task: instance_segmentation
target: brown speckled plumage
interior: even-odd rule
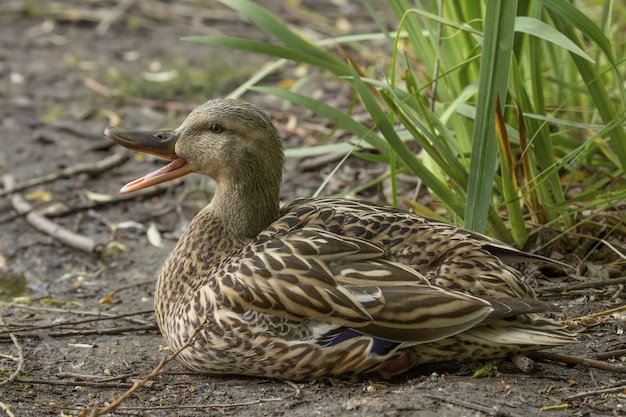
[[[539,259],[484,236],[402,211],[364,202],[335,199],[300,199],[278,209],[278,195],[284,160],[282,140],[267,116],[251,104],[233,100],[212,100],[196,109],[175,132],[146,132],[110,127],[105,134],[122,145],[175,160],[169,166],[124,187],[125,193],[195,171],[211,176],[218,183],[213,201],[194,218],[161,269],[155,294],[155,307],[158,324],[167,342],[175,352],[196,333],[195,341],[180,353],[180,359],[192,370],[214,374],[241,374],[302,380],[324,377],[392,376],[424,363],[498,358],[573,342],[576,337],[544,314],[551,306],[536,300],[532,289],[523,281],[520,273],[504,262]]]

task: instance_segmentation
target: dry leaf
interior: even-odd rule
[[[107,249],[103,252],[102,256],[105,257],[114,257],[126,251],[126,246],[121,243],[116,241],[112,241],[107,244]]]
[[[335,22],[337,29],[345,33],[348,33],[352,31],[352,24],[346,19],[342,17],[340,17]]]
[[[124,222],[120,222],[115,226],[119,229],[124,229],[135,228],[141,230],[142,230],[146,227],[141,223],[133,221],[126,221]]]
[[[148,240],[152,246],[157,247],[163,247],[163,243],[161,235],[155,223],[151,223],[146,233]]]
[[[171,69],[173,70],[169,70],[157,72],[146,72],[142,73],[142,78],[148,81],[160,83],[170,81],[178,77],[180,75],[176,69]]]
[[[101,112],[104,116],[108,118],[110,127],[111,126],[120,126],[121,122],[121,119],[119,115],[115,112],[111,110],[107,109],[102,109]]]
[[[107,202],[113,200],[113,198],[111,195],[92,192],[88,190],[83,190],[84,195],[90,200],[96,202]]]
[[[52,193],[48,191],[35,191],[30,193],[26,194],[25,198],[30,201],[33,201],[37,203],[45,203],[51,201],[52,197]]]
[[[295,83],[295,79],[291,78],[285,78],[278,83],[278,88],[289,90]]]
[[[111,291],[100,299],[100,304],[106,304],[111,302],[115,296],[116,292],[115,291]]]

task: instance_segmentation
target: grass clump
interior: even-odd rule
[[[566,0],[526,1],[445,2],[425,1],[414,7],[406,0],[389,0],[388,11],[396,18],[397,26],[389,31],[368,0],[362,2],[379,30],[313,42],[300,35],[267,10],[249,0],[221,1],[246,16],[254,25],[277,41],[273,43],[222,36],[198,36],[187,40],[273,56],[277,61],[234,90],[233,97],[251,89],[269,93],[310,109],[360,138],[360,146],[334,147],[390,165],[392,186],[397,173],[409,171],[420,177],[452,221],[479,232],[485,231],[501,239],[522,247],[539,229],[552,231],[553,238],[603,224],[607,232],[626,234],[623,216],[603,217],[607,210],[623,210],[626,199],[626,133],[624,129],[625,92],[622,81],[624,77],[623,52],[624,13],[616,13],[614,2],[584,2],[579,9]],[[267,74],[290,61],[316,67],[352,86],[375,126],[375,130],[340,110],[291,89],[256,86]],[[356,45],[352,50],[368,49],[357,46],[376,40],[380,53],[358,56],[358,65],[337,52],[336,45]],[[415,140],[424,152],[417,156],[407,144]],[[359,152],[359,148],[376,149],[376,156]],[[426,213],[430,209],[414,205]]]

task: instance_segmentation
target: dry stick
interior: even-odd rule
[[[0,387],[7,385],[15,381],[20,373],[22,372],[24,365],[24,354],[22,345],[19,342],[14,334],[10,333],[9,335],[11,339],[17,350],[18,358],[18,363],[16,368],[14,372],[6,379],[0,382]],[[4,324],[3,323],[0,318],[0,324]]]
[[[68,178],[79,174],[86,173],[92,176],[102,173],[122,164],[128,160],[130,156],[126,150],[122,152],[118,152],[99,161],[84,163],[80,163],[66,168],[59,171],[35,178],[16,184],[11,189],[4,184],[4,190],[0,190],[0,198],[14,192],[21,191],[27,188],[51,182],[63,178]]]
[[[142,331],[157,330],[158,328],[156,324],[152,325],[131,327],[122,327],[99,329],[75,329],[63,331],[45,333],[45,336],[52,337],[83,336],[92,335],[115,335],[125,333]],[[35,338],[40,336],[40,332],[24,332],[21,337],[31,337]],[[0,341],[6,340],[6,336],[0,332]]]
[[[74,213],[108,205],[112,205],[131,200],[140,200],[141,198],[150,197],[160,194],[165,193],[170,187],[174,187],[184,181],[180,178],[179,180],[169,181],[167,186],[156,186],[139,190],[130,194],[121,194],[113,196],[109,199],[98,201],[94,200],[90,200],[82,204],[71,207],[65,207],[60,209],[50,210],[44,210],[40,213],[46,215],[46,217],[59,217]],[[4,219],[1,219],[0,224],[5,223]]]
[[[611,358],[626,355],[626,349],[617,349],[619,350],[607,351],[600,353],[598,353],[595,355],[598,360]]]
[[[22,305],[23,304],[8,303],[0,302],[0,307],[5,308],[14,308],[43,313],[55,313],[70,314],[88,316],[95,316],[110,319],[123,318],[123,319],[137,324],[146,325],[151,325],[152,323],[141,319],[125,318],[129,316],[145,314],[150,314],[155,311],[151,309],[118,315],[99,311],[71,309],[66,309],[51,307],[45,307]]]
[[[222,403],[200,404],[195,404],[160,406],[123,406],[118,408],[118,410],[123,410],[127,411],[136,410],[144,411],[174,409],[193,409],[216,408],[226,408],[247,406],[271,402],[283,401],[283,399],[279,397],[273,397],[269,398],[263,398],[246,402],[232,403]]]
[[[15,357],[16,356],[5,354],[1,354],[0,352],[0,358],[11,360],[15,362],[18,362],[19,360],[19,358]]]
[[[103,321],[117,319],[137,314],[138,313],[130,313],[121,315],[109,317],[104,317],[85,319],[81,320],[60,322],[52,324],[34,326],[22,327],[9,328],[11,325],[0,325],[0,330],[5,328],[12,333],[26,332],[36,330],[40,330],[52,328],[57,327],[62,327],[99,321]],[[151,325],[149,322],[147,325]]]
[[[79,381],[71,380],[73,381],[55,380],[31,379],[20,378],[16,378],[14,382],[26,384],[31,384],[57,386],[86,386],[100,388],[125,388],[133,386],[129,383],[120,382],[114,383],[108,383],[100,381]]]
[[[100,36],[104,35],[108,30],[112,24],[116,21],[135,3],[135,0],[122,0],[102,18],[95,30],[96,34]]]
[[[83,374],[71,372],[60,372],[54,375],[59,378],[75,378],[83,380],[94,379],[98,382],[108,382],[117,381],[129,378],[133,376],[133,374],[123,374],[115,376],[96,375],[88,374]]]
[[[295,390],[294,398],[299,398],[301,392],[299,387],[295,382],[287,380],[284,381],[284,383],[289,386]]]
[[[562,354],[549,352],[533,352],[528,355],[533,359],[545,361],[546,360],[565,363],[567,364],[584,365],[590,367],[618,373],[626,373],[626,366],[621,364],[614,363],[610,363],[593,359],[585,358]]]
[[[12,206],[19,214],[24,215],[28,223],[36,229],[51,236],[66,245],[89,253],[98,253],[104,251],[104,245],[95,241],[95,240],[85,236],[77,234],[51,221],[45,217],[34,211],[32,206],[18,194],[14,194],[11,199]],[[10,192],[13,190],[14,180],[12,176],[8,174],[3,176],[4,189]]]
[[[625,305],[611,309],[598,312],[583,316],[572,318],[572,320],[581,320],[598,317],[610,315],[614,313],[626,310],[626,305]]]
[[[0,409],[2,409],[7,415],[7,416],[11,417],[15,417],[14,415],[8,407],[1,401],[0,402]]]
[[[617,285],[626,284],[626,277],[620,277],[616,278],[593,282],[582,283],[574,284],[566,284],[554,286],[536,288],[535,291],[544,292],[564,292],[575,290],[580,290],[592,288],[601,288],[613,285]]]
[[[601,239],[600,241],[611,250],[624,260],[626,260],[626,255],[618,250],[616,247],[609,242],[604,239]]]
[[[574,399],[586,397],[600,394],[617,392],[622,391],[626,391],[626,385],[623,385],[614,387],[610,388],[607,388],[589,391],[571,395],[563,397],[563,401],[568,401]]]
[[[169,357],[165,356],[163,358],[157,366],[146,376],[141,379],[134,382],[133,386],[124,393],[118,397],[105,407],[101,409],[95,408],[91,408],[92,404],[90,404],[79,413],[79,417],[97,417],[113,411],[119,407],[121,403],[125,400],[134,392],[140,388],[152,379],[161,373],[162,369],[185,349],[190,346],[201,329],[203,327],[198,327],[185,344],[173,354]]]

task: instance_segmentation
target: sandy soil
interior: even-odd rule
[[[166,353],[151,310],[155,274],[186,223],[206,201],[210,184],[197,178],[161,189],[149,196],[107,202],[124,183],[162,165],[162,161],[128,154],[129,161],[98,174],[75,174],[19,191],[33,207],[49,208],[52,221],[109,247],[104,257],[75,250],[36,230],[15,212],[7,195],[0,197],[0,399],[0,415],[31,416],[87,415],[87,406],[104,408],[157,366]],[[179,41],[179,36],[223,32],[234,35],[254,29],[223,7],[209,13],[210,2],[81,1],[35,2],[11,0],[0,4],[0,173],[13,175],[17,184],[84,163],[95,164],[120,151],[101,136],[102,129],[120,117],[125,125],[140,128],[174,128],[190,108],[202,101],[164,92],[158,97],[133,96],[121,101],[114,93],[120,74],[136,78],[148,70],[168,71],[181,62],[195,70],[206,70],[213,62],[252,72],[264,59]],[[481,364],[469,364],[461,368],[423,368],[390,382],[370,381],[354,384],[334,380],[299,383],[238,377],[215,377],[190,373],[175,361],[166,365],[161,372],[123,401],[111,415],[150,416],[224,415],[235,416],[530,416],[615,416],[625,414],[624,375],[583,365],[571,366],[546,361],[537,363],[530,373],[520,373],[508,362],[499,363],[487,378],[470,377]],[[596,321],[582,333],[580,344],[554,350],[580,357],[607,359],[601,353],[625,349],[623,314]],[[300,145],[318,138],[323,123],[299,108],[286,111],[280,102],[270,97],[248,96],[274,116],[289,145]],[[620,306],[617,286],[548,297],[571,318]],[[284,200],[313,193],[332,164],[304,172],[294,169],[301,161],[290,161],[283,193]],[[353,160],[338,175],[326,194],[351,187],[381,170]],[[261,2],[270,4],[292,24],[307,24],[307,14],[278,6],[278,2]],[[325,16],[357,13],[341,2],[319,2]],[[153,223],[163,237],[163,247],[155,247],[146,234]],[[608,271],[599,266],[594,277],[623,275],[623,269]],[[562,277],[550,282],[539,273],[538,286],[563,284]],[[220,95],[235,87],[227,82],[208,95]],[[303,133],[292,127],[290,116],[296,116]],[[23,370],[12,378],[21,354]],[[273,82],[292,74],[278,73]],[[541,407],[558,407],[540,412]]]

